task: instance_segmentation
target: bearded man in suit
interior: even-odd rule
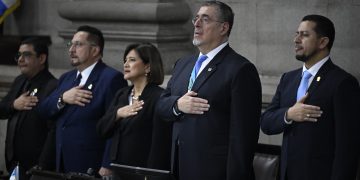
[[[56,167],[58,172],[75,172],[86,173],[89,168],[99,172],[101,176],[109,175],[103,171],[109,166],[109,158],[104,147],[110,147],[106,144],[106,140],[100,137],[96,132],[96,125],[99,119],[104,115],[112,100],[117,90],[128,85],[123,78],[123,74],[105,64],[102,59],[104,44],[104,40],[102,32],[98,29],[94,27],[85,25],[78,28],[71,41],[68,45],[69,49],[70,62],[74,69],[62,75],[59,79],[59,84],[55,91],[41,104],[41,110],[43,117],[56,117]]]
[[[283,133],[283,138],[281,158],[281,180],[336,180],[355,179],[359,152],[359,137],[358,132],[359,128],[360,91],[357,79],[339,67],[334,64],[330,57],[330,51],[334,42],[335,34],[334,24],[326,17],[319,15],[307,15],[302,19],[294,39],[295,47],[296,59],[304,62],[301,68],[283,74],[272,102],[263,114],[261,118],[261,130],[268,135]]]

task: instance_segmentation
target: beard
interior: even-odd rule
[[[296,55],[295,58],[300,61],[305,63],[306,62],[310,59],[316,54],[317,54],[317,52],[319,51],[315,50],[308,55],[303,54],[301,55]]]
[[[194,46],[199,46],[203,43],[201,41],[194,38],[192,42]]]
[[[71,66],[75,67],[81,64],[79,60],[77,59],[75,60],[71,60]]]

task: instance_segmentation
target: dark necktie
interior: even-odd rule
[[[80,72],[74,81],[74,86],[78,86],[80,84],[82,77],[81,73]]]
[[[191,74],[188,87],[189,92],[191,90],[196,78],[197,78],[198,74],[202,64],[208,57],[205,55],[201,55],[197,60]]]
[[[30,89],[31,83],[30,85],[29,81],[25,81],[25,82],[22,89],[23,89],[22,92],[22,93],[26,92]]]
[[[304,71],[303,74],[300,85],[299,85],[297,93],[297,100],[298,100],[304,96],[306,94],[308,87],[309,80],[312,75],[312,74],[307,71]]]

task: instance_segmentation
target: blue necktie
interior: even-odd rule
[[[191,90],[197,76],[203,62],[204,61],[208,58],[206,55],[201,55],[197,60],[191,74],[188,87],[189,92]]]
[[[303,74],[300,85],[297,92],[297,100],[298,100],[304,96],[305,95],[308,88],[308,86],[309,80],[312,75],[312,74],[307,71],[304,71]]]

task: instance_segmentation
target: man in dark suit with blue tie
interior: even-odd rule
[[[77,68],[62,75],[59,80],[59,84],[57,88],[41,105],[42,114],[47,117],[56,117],[56,160],[57,170],[61,172],[75,172],[86,173],[89,167],[96,171],[102,166],[107,167],[107,155],[104,153],[106,141],[99,136],[96,132],[96,125],[99,119],[103,116],[113,97],[117,90],[127,85],[127,83],[123,78],[123,74],[108,66],[101,60],[104,46],[104,39],[100,30],[90,26],[80,26],[69,44],[69,54],[71,61],[71,65]]]
[[[299,69],[283,74],[272,102],[263,114],[261,118],[261,130],[268,135],[283,133],[283,140],[281,158],[281,180],[354,180],[356,175],[357,163],[359,152],[359,137],[358,133],[360,119],[358,113],[360,109],[360,91],[357,79],[334,64],[330,58],[330,53],[335,37],[335,29],[333,23],[326,17],[319,15],[308,15],[303,18],[299,26],[294,40],[295,44],[296,59],[304,62],[303,67]]]
[[[193,44],[198,47],[200,53],[192,56],[179,59],[175,65],[172,76],[168,83],[167,88],[161,96],[158,105],[159,114],[164,118],[174,121],[173,132],[172,165],[172,170],[179,180],[247,180],[254,179],[254,175],[252,165],[254,152],[258,139],[261,104],[261,86],[258,73],[254,65],[244,57],[236,53],[229,45],[228,40],[233,23],[234,15],[232,9],[227,5],[218,1],[206,1],[201,6],[198,12],[192,21],[195,27],[194,32]]]

